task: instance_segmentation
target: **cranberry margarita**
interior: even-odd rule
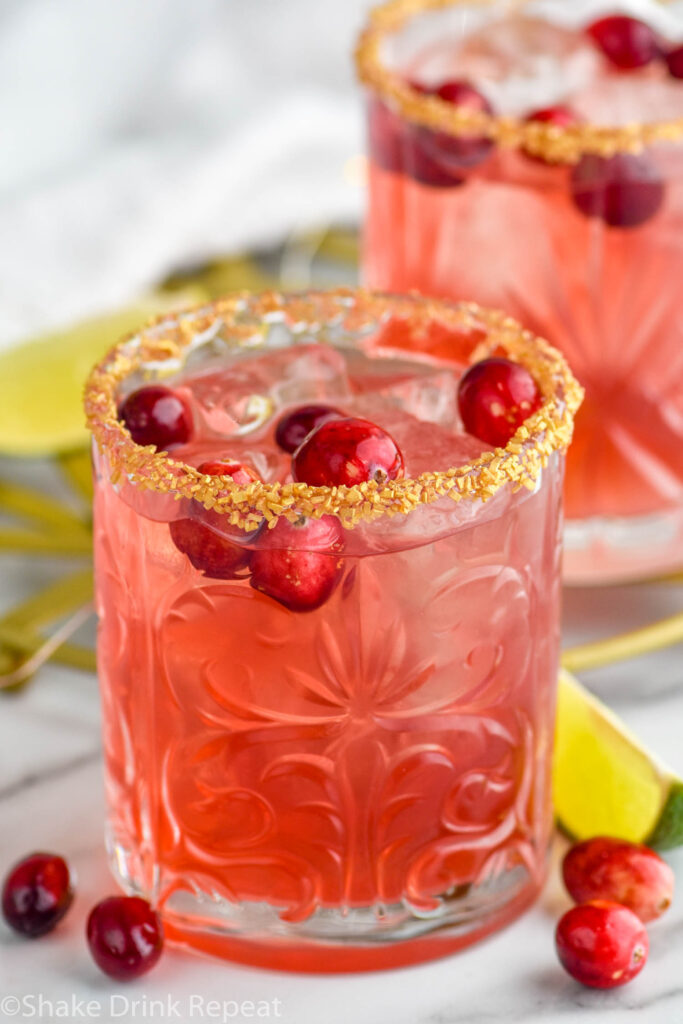
[[[560,521],[563,462],[581,392],[559,354],[507,318],[464,305],[342,291],[301,296],[236,298],[159,322],[116,348],[92,374],[86,390],[86,411],[95,436],[95,545],[110,855],[123,887],[152,901],[163,914],[167,938],[249,963],[324,971],[392,966],[437,956],[466,944],[509,921],[533,899],[542,881],[552,817],[549,786],[558,650]],[[157,450],[156,429],[171,454]]]
[[[358,48],[359,71],[369,90],[369,196],[364,271],[371,287],[473,300],[505,309],[563,350],[586,392],[567,466],[565,575],[570,581],[597,582],[668,570],[683,563],[683,325],[679,312],[679,287],[683,266],[683,24],[653,0],[650,23],[619,15],[588,20],[585,5],[562,3],[495,4],[457,0],[396,0],[376,10]]]

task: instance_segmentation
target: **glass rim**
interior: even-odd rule
[[[483,135],[503,147],[522,149],[551,163],[576,163],[584,155],[593,155],[607,158],[621,152],[637,153],[656,143],[675,142],[683,138],[683,117],[677,119],[627,124],[622,126],[597,125],[584,121],[564,126],[538,121],[526,121],[522,118],[490,114],[450,103],[437,96],[421,93],[385,64],[382,58],[382,45],[386,37],[394,34],[417,15],[440,9],[474,4],[479,7],[492,6],[497,0],[388,0],[370,11],[369,20],[359,37],[355,53],[357,73],[362,83],[398,111],[405,120],[454,136]],[[518,7],[530,0],[517,0]]]
[[[454,500],[488,500],[506,483],[533,490],[553,451],[564,451],[571,441],[574,416],[584,395],[562,354],[502,312],[483,309],[472,303],[453,303],[418,295],[393,295],[360,289],[341,289],[295,293],[237,293],[191,309],[161,315],[119,343],[92,370],[85,384],[84,401],[87,424],[100,450],[108,456],[113,482],[123,478],[147,490],[200,502],[207,508],[229,517],[229,522],[251,533],[266,521],[273,526],[281,515],[292,521],[335,514],[346,529],[385,516],[402,515],[447,496]],[[151,445],[136,445],[117,413],[117,389],[131,374],[148,368],[169,375],[181,368],[184,351],[221,328],[236,346],[254,351],[265,341],[266,329],[279,322],[299,333],[324,323],[355,331],[399,317],[408,318],[416,328],[436,322],[454,332],[473,334],[472,363],[500,351],[532,372],[543,397],[542,406],[520,426],[505,447],[484,452],[474,460],[448,470],[427,472],[382,483],[371,481],[352,486],[311,486],[303,483],[257,482],[239,486],[228,476],[209,476]]]

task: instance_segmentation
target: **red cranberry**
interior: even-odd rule
[[[521,424],[542,405],[542,396],[534,379],[526,368],[505,358],[496,357],[483,360],[471,366],[460,380],[458,391],[458,404],[463,425],[468,433],[495,447],[504,447]]]
[[[597,20],[588,27],[587,31],[611,63],[620,69],[629,70],[643,67],[659,56],[660,52],[656,37],[652,29],[643,21],[624,15],[612,15]]]
[[[606,837],[597,837],[577,844],[570,849],[563,861],[563,877],[567,890],[576,902],[604,899],[626,906],[644,922],[653,920],[661,915],[671,904],[674,886],[674,874],[670,867],[655,852],[644,846]]]
[[[311,431],[327,420],[345,418],[345,414],[333,407],[321,404],[312,404],[299,407],[283,415],[278,422],[275,433],[275,441],[284,452],[294,453]]]
[[[462,171],[478,164],[488,156],[493,146],[492,140],[484,136],[456,136],[422,127],[412,129],[410,136],[411,144],[405,150],[405,168],[408,173],[422,183],[436,187],[453,187],[463,183]],[[468,82],[459,80],[450,80],[433,89],[413,84],[422,93],[437,96],[441,99],[456,106],[479,112],[492,114],[493,109],[484,96]]]
[[[433,188],[452,188],[464,184],[465,179],[459,174],[454,172],[432,154],[428,145],[423,144],[424,137],[421,133],[428,130],[422,129],[411,130],[410,138],[405,148],[403,168],[408,175],[416,181]]]
[[[344,547],[343,530],[337,517],[326,515],[318,519],[301,519],[293,523],[280,517],[274,528],[263,532],[259,548],[253,553],[251,565],[251,586],[276,600],[290,610],[298,612],[312,611],[325,603],[336,589],[342,574],[342,564],[339,554]]]
[[[525,120],[527,123],[538,122],[561,128],[569,127],[577,123],[579,119],[574,111],[567,106],[561,105],[551,106],[553,107],[542,108],[534,111],[526,116]],[[524,152],[527,157],[540,163],[547,163],[543,156],[528,152],[525,148]]]
[[[665,59],[671,76],[679,79],[683,78],[683,45],[667,53]]]
[[[229,476],[238,486],[245,486],[251,483],[259,481],[257,473],[250,467],[229,458],[224,459],[208,460],[202,463],[198,467],[198,472],[202,474],[211,476],[224,475]]]
[[[171,389],[162,385],[150,385],[141,388],[127,396],[120,406],[118,413],[136,443],[140,445],[154,445],[159,450],[165,450],[188,441],[192,433],[192,421],[191,414],[184,401]]]
[[[294,455],[292,465],[295,480],[315,486],[328,486],[353,485],[372,480],[380,483],[403,477],[404,463],[402,454],[392,437],[384,430],[367,420],[355,418],[327,421],[310,434]]]
[[[187,556],[192,565],[207,577],[217,579],[231,579],[249,564],[252,551],[230,540],[244,543],[249,536],[253,540],[257,535],[257,531],[248,535],[244,530],[229,524],[227,516],[215,511],[206,509],[200,502],[194,501],[192,505],[192,516],[169,523],[171,537],[176,547]],[[205,475],[227,475],[237,484],[243,486],[260,479],[252,469],[230,460],[203,462],[197,469]]]
[[[561,128],[570,126],[577,123],[578,119],[576,113],[567,106],[563,105],[557,105],[549,107],[538,109],[527,115],[526,122],[540,122],[556,126]]]
[[[94,960],[103,972],[113,978],[124,981],[138,977],[151,969],[159,959],[163,945],[163,930],[160,917],[147,901],[138,897],[113,896],[103,900],[92,909],[87,922],[87,941]]]
[[[609,158],[604,158],[594,155],[584,155],[572,170],[571,181],[572,198],[578,209],[586,216],[600,218],[613,227],[637,227],[656,215],[664,199],[664,185],[656,168],[647,156],[621,153]]]
[[[50,853],[36,852],[19,861],[10,871],[4,881],[2,893],[2,912],[7,923],[16,932],[29,937],[38,937],[52,930],[68,911],[73,899],[73,890],[68,865],[62,857]]]
[[[649,948],[648,938],[644,925],[630,909],[613,902],[597,900],[571,908],[558,922],[555,937],[557,954],[565,970],[578,981],[589,987],[607,989],[625,984],[641,971],[646,962]]]
[[[472,167],[486,159],[494,145],[492,140],[484,136],[453,136],[442,133],[436,133],[438,154],[448,161],[462,167]],[[454,80],[445,82],[436,89],[436,95],[443,100],[456,106],[472,111],[492,115],[494,110],[483,94],[466,81]]]

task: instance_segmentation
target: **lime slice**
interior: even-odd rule
[[[607,835],[666,849],[683,844],[683,782],[652,755],[614,714],[566,672],[562,670],[560,677],[554,770],[554,801],[558,825],[573,838],[582,839],[598,835]]]
[[[52,455],[75,449],[88,443],[82,407],[82,391],[87,374],[98,359],[124,335],[140,326],[151,316],[166,310],[204,301],[206,293],[199,289],[187,289],[172,295],[151,294],[129,308],[83,322],[67,330],[37,337],[0,352],[0,454],[24,456]]]

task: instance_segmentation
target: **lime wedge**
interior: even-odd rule
[[[140,326],[151,316],[166,310],[205,301],[205,292],[199,289],[187,289],[172,295],[151,294],[129,308],[83,322],[69,329],[34,338],[0,352],[0,454],[23,456],[53,455],[80,447],[87,443],[82,406],[82,391],[87,374],[98,359],[124,335]]]
[[[558,825],[573,838],[582,839],[598,835],[607,835],[666,849],[683,844],[683,781],[661,763],[616,716],[565,670],[560,675],[554,770],[554,801]]]

